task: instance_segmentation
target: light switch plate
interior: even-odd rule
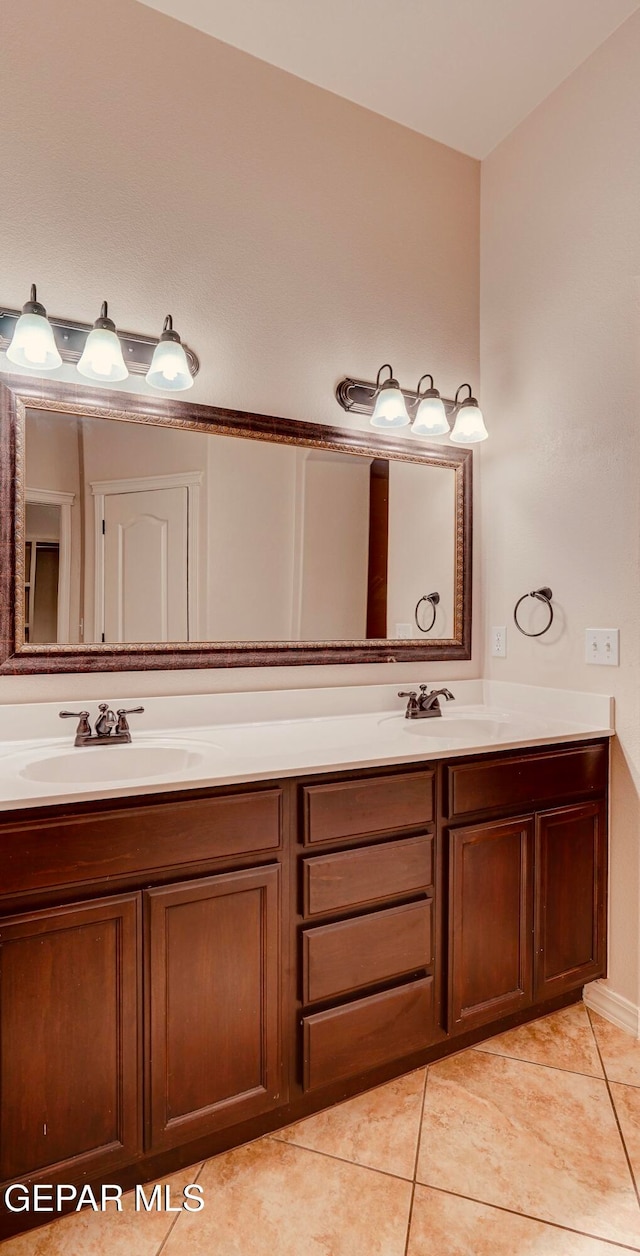
[[[615,628],[587,629],[585,633],[585,661],[590,665],[619,666],[619,629]]]
[[[497,657],[502,658],[506,657],[507,651],[506,626],[491,627],[491,653],[492,657]]]
[[[395,628],[395,639],[412,639],[412,627],[410,623],[396,623]]]

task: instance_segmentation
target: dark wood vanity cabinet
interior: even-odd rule
[[[532,817],[523,819],[491,821],[450,830],[449,835],[449,1009],[448,1028],[451,1033],[475,1027],[518,1011],[531,1003],[533,984],[533,873],[534,825]]]
[[[243,786],[0,814],[0,1177],[5,1181],[142,1181],[298,1119],[341,1098],[579,997],[582,984],[605,973],[608,743],[603,741]]]
[[[140,905],[138,894],[120,894],[80,904],[10,916],[0,921],[0,1179],[12,1183],[42,1170],[48,1182],[52,1166],[59,1166],[64,1181],[73,1181],[79,1176],[94,1177],[138,1156],[142,1150],[141,1033],[141,986],[139,968]]]
[[[280,956],[279,931],[280,867],[274,864],[145,890],[148,977],[147,981],[150,1097],[147,1145],[154,1149],[169,1148],[274,1108],[280,1098]]]
[[[563,807],[542,813],[536,817],[534,999],[541,1000],[583,984],[603,974],[606,960],[607,813],[604,799],[573,806]]]
[[[452,818],[444,829],[448,861],[448,1031],[457,1034],[579,988],[604,973],[606,961],[606,916],[608,751],[604,742],[570,748],[464,761],[448,765],[445,804]],[[497,818],[461,824],[467,813],[497,812]],[[592,801],[549,807],[550,802],[588,796]],[[505,819],[503,814],[520,805],[528,810]]]

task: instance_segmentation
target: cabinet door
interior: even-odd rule
[[[536,823],[536,914],[534,978],[536,999],[548,998],[579,986],[605,973],[606,947],[606,812],[604,802],[593,802],[559,809],[540,814]]]
[[[493,822],[451,830],[449,840],[450,874],[449,931],[450,983],[449,988],[449,1032],[472,1028],[504,1016],[530,1004],[532,999],[532,886],[533,818]]]
[[[149,1144],[154,1148],[171,1147],[275,1108],[280,1100],[281,1064],[279,994],[279,866],[272,865],[150,890],[145,893],[149,944],[150,1110]]]
[[[141,1145],[141,1089],[139,1085],[139,895],[131,894],[9,918],[0,923],[0,1180],[18,1181],[23,1177],[46,1169],[46,1182],[96,1176],[134,1157]]]

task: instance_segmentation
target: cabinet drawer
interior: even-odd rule
[[[421,771],[399,775],[376,777],[319,785],[308,786],[303,789],[304,805],[304,840],[306,845],[426,826],[434,821],[434,771]]]
[[[432,905],[429,899],[376,912],[365,916],[307,930],[303,933],[303,1002],[308,1003],[327,999],[351,992],[363,987],[397,978],[429,966],[432,958]]]
[[[304,860],[304,915],[309,917],[415,892],[429,887],[433,879],[433,837],[426,835],[414,838],[368,846]]]
[[[139,872],[151,875],[155,869],[275,850],[281,843],[282,790],[272,789],[179,801],[177,797],[162,803],[59,816],[55,818],[0,825],[0,860],[3,894]],[[77,751],[80,753],[109,754],[108,750]]]
[[[433,977],[428,977],[398,988],[338,1008],[303,1018],[304,1068],[303,1084],[306,1091],[327,1085],[339,1079],[360,1074],[392,1060],[400,1060],[428,1044],[432,1034],[433,1012]]]
[[[447,770],[449,816],[456,817],[469,813],[505,808],[535,807],[539,809],[547,802],[573,796],[606,791],[608,780],[608,747],[601,743],[568,750],[550,753],[530,754],[507,759],[478,761],[449,766]]]

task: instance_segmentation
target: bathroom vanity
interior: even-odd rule
[[[465,751],[464,738],[446,745],[447,730],[465,727],[463,715],[439,720],[438,735],[410,740],[411,760],[256,779],[256,762],[242,779],[213,788],[176,783],[166,792],[119,791],[33,807],[19,799],[0,813],[0,941],[2,981],[0,1002],[1,1182],[142,1182],[288,1123],[368,1087],[578,998],[585,983],[606,973],[608,731],[559,735],[556,743]],[[105,762],[121,750],[76,749],[77,763]],[[379,718],[383,753],[386,720],[396,739],[407,732],[401,713]],[[238,731],[224,726],[211,732],[219,748]],[[19,1230],[34,1217],[2,1218]],[[324,720],[308,722],[316,740]]]
[[[403,679],[426,681],[431,663],[471,659],[472,451],[379,431],[343,428],[22,377],[0,383],[0,677],[58,674],[61,702],[0,707],[0,1184],[143,1183],[277,1128],[572,1000],[606,968],[608,738],[613,732],[609,699],[482,681],[447,681],[455,698],[438,719],[405,720],[399,684],[205,694],[173,699],[126,693],[126,672],[168,672],[307,664],[340,664],[404,664]],[[84,715],[61,736],[60,707],[91,706],[92,731],[98,699],[115,745],[95,747]],[[0,1238],[50,1219],[46,1213],[0,1211]],[[227,669],[201,688],[234,687]],[[126,714],[138,706],[127,745]]]

